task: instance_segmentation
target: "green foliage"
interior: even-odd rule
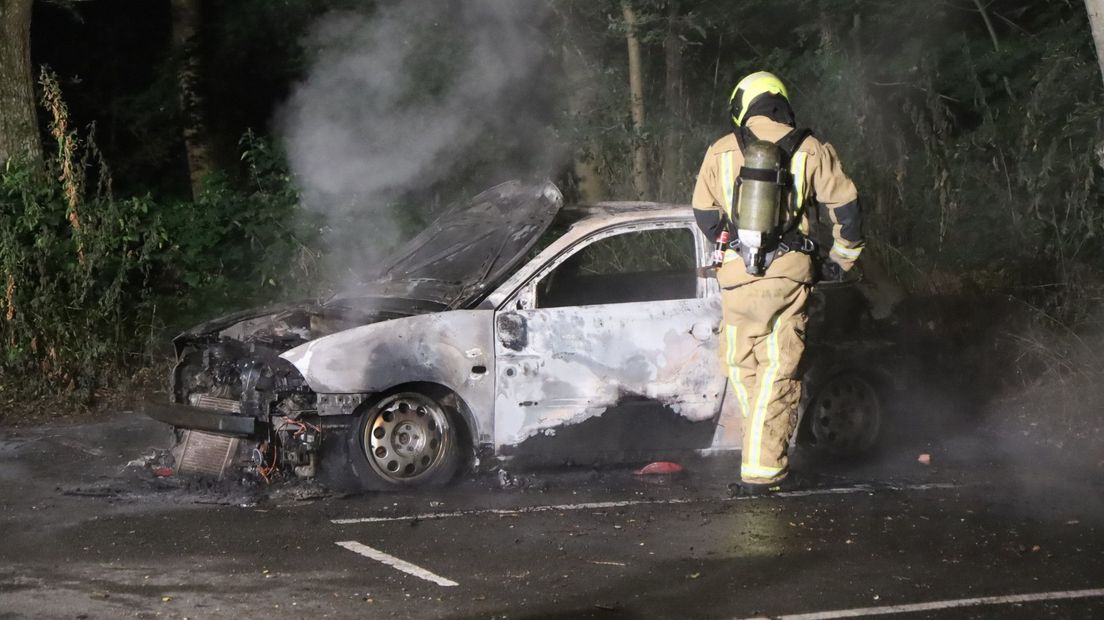
[[[586,79],[605,86],[590,99],[585,118],[571,120],[576,151],[592,164],[613,196],[628,195],[632,145],[643,141],[649,150],[656,198],[687,202],[699,161],[709,142],[728,132],[727,100],[731,86],[744,75],[763,68],[778,73],[788,83],[799,120],[838,148],[845,167],[861,189],[869,242],[900,280],[917,292],[954,293],[974,285],[993,292],[1047,284],[1055,317],[1076,322],[1091,308],[1067,303],[1085,293],[1076,289],[1088,274],[1104,272],[1104,182],[1104,127],[1100,114],[1104,94],[1083,5],[1077,3],[1000,0],[982,3],[996,27],[996,44],[973,3],[896,3],[862,0],[828,3],[800,0],[739,2],[634,0],[645,50],[647,131],[637,136],[629,123],[624,27],[617,0],[596,3],[577,1],[559,10],[571,27],[561,33],[587,56]],[[668,29],[678,32],[682,104],[671,107]]]
[[[172,324],[181,325],[224,311],[239,309],[291,295],[311,293],[319,254],[313,247],[317,240],[317,230],[299,214],[299,196],[290,180],[282,154],[266,141],[249,132],[240,141],[245,172],[241,180],[234,182],[224,175],[212,175],[200,196],[193,202],[180,202],[163,211],[162,218],[170,239],[157,296],[176,298],[175,314],[166,317]]]
[[[898,271],[924,292],[959,292],[945,276],[993,291],[1046,283],[1060,285],[1054,303],[1065,305],[1062,296],[1079,295],[1070,274],[1086,272],[1077,265],[1102,267],[1099,239],[1104,216],[1104,186],[1100,181],[1100,159],[1093,153],[1104,141],[1099,112],[1104,100],[1085,17],[1058,14],[1030,25],[1038,29],[1031,37],[1009,36],[997,51],[988,36],[969,36],[966,30],[941,37],[930,36],[923,54],[887,58],[857,43],[848,45],[849,31],[828,25],[811,59],[796,56],[785,65],[804,90],[803,99],[827,104],[801,107],[815,127],[834,128],[827,135],[839,148],[864,194],[870,236],[890,259],[901,258]],[[935,14],[921,28],[947,27],[947,20]],[[1060,313],[1062,320],[1080,320],[1072,306]]]
[[[82,145],[76,133],[67,129],[67,114],[53,75],[43,72],[44,105],[51,116],[51,127],[58,153],[48,162],[45,176],[33,168],[10,163],[0,176],[0,279],[4,293],[0,298],[0,338],[5,346],[0,362],[0,390],[7,394],[65,395],[84,402],[91,397],[104,373],[127,365],[139,322],[149,316],[149,274],[166,239],[166,232],[148,199],[115,200],[104,175],[93,192],[85,191],[88,170],[106,172],[89,142]]]
[[[53,74],[44,71],[41,84],[56,150],[44,172],[10,161],[0,175],[0,342],[0,405],[13,400],[44,399],[71,405],[91,402],[100,388],[124,382],[134,368],[150,364],[154,344],[163,342],[162,328],[212,313],[305,291],[316,256],[297,216],[297,199],[279,153],[250,133],[242,139],[245,180],[237,187],[224,178],[214,178],[197,202],[158,203],[151,195],[121,199],[112,195],[110,176],[89,131],[86,139],[68,128],[68,112]]]

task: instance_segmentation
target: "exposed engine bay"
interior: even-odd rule
[[[158,418],[177,426],[178,439],[174,457],[182,470],[220,477],[242,474],[268,481],[276,476],[310,478],[317,476],[321,444],[328,427],[346,429],[349,423],[339,416],[324,418],[319,412],[319,399],[290,362],[280,358],[280,354],[313,339],[366,324],[410,314],[380,310],[365,312],[337,304],[328,307],[305,305],[239,321],[208,333],[187,333],[177,339],[178,361],[171,375],[172,402],[188,408],[166,407]],[[217,428],[208,425],[209,432],[202,431],[205,412],[218,413]],[[328,400],[332,413],[342,414],[347,403]],[[233,416],[228,427],[226,413]]]
[[[473,308],[516,269],[551,222],[564,199],[552,182],[526,183],[511,180],[447,208],[414,238],[359,275],[361,283],[322,302],[308,301],[240,312],[195,326],[173,340],[178,360],[170,379],[170,404],[147,403],[147,414],[174,427],[178,435],[174,454],[178,470],[222,477],[242,471],[265,481],[277,477],[314,477],[322,466],[322,452],[337,470],[349,471],[349,459],[340,453],[351,449],[360,454],[352,469],[380,460],[383,473],[403,476],[402,483],[445,478],[459,463],[459,423],[441,408],[462,409],[455,394],[430,394],[389,396],[386,391],[407,382],[431,381],[462,385],[467,379],[490,386],[487,356],[492,353],[488,310],[475,330],[473,316],[462,311]],[[303,374],[315,345],[329,336],[356,334],[391,320],[398,326],[383,337],[368,337],[378,350],[356,344],[347,354],[315,365],[341,371],[359,367],[360,377],[377,371],[393,373],[395,382],[328,385]],[[418,342],[430,338],[435,346],[450,341],[442,331],[456,330],[466,339],[477,333],[489,342],[439,353]],[[364,433],[366,403],[379,407],[368,437]],[[295,350],[302,352],[294,360],[280,357]],[[444,368],[426,376],[434,361]],[[400,319],[423,319],[428,322],[410,323]]]

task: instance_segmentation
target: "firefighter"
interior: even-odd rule
[[[787,448],[795,426],[801,391],[799,368],[805,345],[806,307],[814,277],[815,245],[808,235],[817,218],[816,209],[823,204],[832,223],[833,242],[828,257],[845,272],[851,270],[863,247],[860,210],[855,184],[845,175],[834,148],[797,125],[785,85],[772,73],[757,72],[738,82],[729,100],[733,131],[718,140],[707,150],[696,183],[692,202],[697,223],[709,239],[720,239],[723,231],[728,235],[717,276],[722,290],[721,360],[744,417],[740,482],[732,489],[742,494],[761,494],[794,486],[789,474]]]

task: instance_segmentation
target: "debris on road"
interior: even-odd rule
[[[931,456],[927,453],[923,453],[919,455],[917,460],[920,464],[925,465],[930,465],[931,461]]]
[[[292,503],[325,499],[333,496],[333,492],[315,479],[297,479],[287,481],[281,485],[270,487],[267,494],[269,500],[276,503]]]
[[[500,489],[507,490],[535,490],[540,491],[544,489],[544,484],[532,476],[518,475],[514,475],[503,469],[498,469],[498,485]]]
[[[669,461],[657,461],[649,464],[634,473],[637,475],[673,475],[681,473],[684,471],[683,467],[676,463]]]
[[[172,455],[170,450],[164,449],[154,448],[147,455],[128,461],[122,470],[150,470],[155,472],[161,469],[169,468],[171,475],[175,460]]]

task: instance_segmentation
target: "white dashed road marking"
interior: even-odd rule
[[[969,607],[1010,604],[1017,604],[1061,600],[1096,598],[1104,597],[1104,588],[1068,591],[1060,591],[1019,595],[997,596],[938,601],[922,603],[851,609],[769,617],[779,620],[831,620],[880,615],[911,613]],[[767,617],[756,617],[747,620],[767,620]]]
[[[355,541],[335,542],[335,544],[360,555],[382,563],[403,572],[444,587],[450,587],[459,586],[457,582],[447,579],[415,565]]]
[[[509,516],[533,513],[590,510],[599,510],[646,505],[675,505],[717,502],[727,502],[765,498],[736,497],[732,498],[685,498],[634,500],[569,504],[532,506],[513,509],[483,509],[398,516],[350,518],[332,519],[332,524],[345,525],[402,521],[443,519],[469,516],[490,515]],[[957,488],[958,485],[942,483],[894,486],[890,485],[859,485],[848,487],[813,489],[775,493],[770,497],[797,497],[869,493],[877,491],[919,491]]]

